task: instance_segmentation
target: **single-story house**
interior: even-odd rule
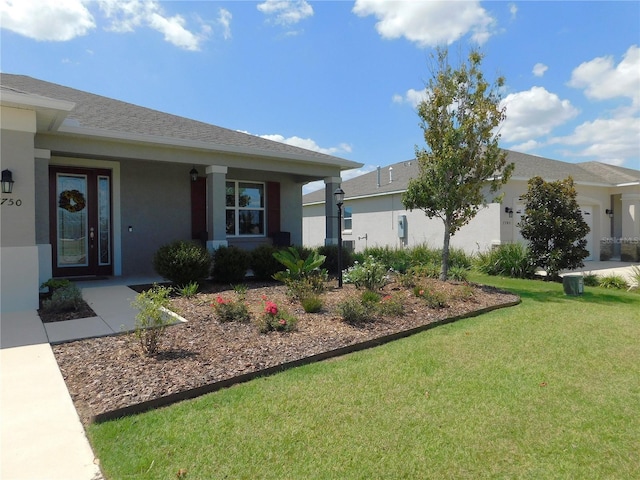
[[[507,150],[507,161],[516,165],[512,176],[502,189],[503,196],[502,203],[490,203],[451,238],[451,246],[463,249],[469,253],[483,251],[498,245],[522,240],[518,224],[525,208],[520,198],[527,190],[527,182],[531,177],[540,176],[549,181],[561,180],[571,176],[576,186],[578,202],[584,218],[591,230],[587,237],[588,260],[610,260],[640,261],[640,171],[597,162],[569,163]],[[419,165],[416,159],[394,164],[343,182],[342,187],[345,193],[342,232],[344,245],[359,252],[368,246],[408,247],[425,244],[435,247],[443,246],[443,222],[439,218],[429,219],[422,210],[407,211],[401,200],[410,179],[419,175]],[[303,195],[303,244],[310,247],[321,245],[324,241],[321,226],[324,221],[324,192],[319,191]]]
[[[37,309],[40,284],[53,277],[130,276],[153,273],[152,258],[157,248],[176,239],[202,241],[211,249],[227,244],[249,249],[266,242],[302,243],[302,186],[311,181],[325,180],[327,193],[339,186],[341,170],[361,167],[359,163],[173,115],[21,75],[0,74],[2,199],[1,232],[1,308],[3,312]],[[321,233],[329,238],[337,236],[335,225],[329,220]],[[328,204],[327,219],[333,217],[337,207]]]

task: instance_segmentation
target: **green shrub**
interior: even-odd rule
[[[228,322],[247,322],[251,319],[250,314],[246,305],[242,299],[236,301],[224,299],[220,296],[218,296],[212,306],[218,320],[223,323]]]
[[[258,321],[258,326],[261,333],[266,333],[270,331],[288,332],[295,330],[297,323],[297,318],[279,306],[274,302],[264,299],[264,310]]]
[[[327,246],[322,246],[317,249],[318,255],[325,256],[325,260],[323,267],[327,269],[328,273],[334,275],[338,274],[338,245],[329,245]],[[353,265],[354,261],[352,252],[346,248],[342,248],[342,261],[341,266],[343,271]]]
[[[460,266],[451,266],[448,271],[450,279],[457,281],[466,282],[468,279],[468,269],[464,267]]]
[[[40,289],[48,288],[51,293],[57,289],[69,286],[71,283],[71,281],[67,279],[56,279],[52,278],[47,281],[41,284]]]
[[[630,278],[631,278],[629,290],[636,290],[640,291],[640,266],[635,265],[631,267],[631,273]]]
[[[371,290],[366,290],[362,292],[361,296],[361,300],[363,304],[369,304],[373,305],[377,304],[380,300],[382,296],[378,293]]]
[[[194,297],[197,293],[199,289],[199,285],[197,282],[193,281],[193,282],[187,284],[183,286],[178,288],[178,292],[182,297],[186,298],[190,298]]]
[[[391,269],[403,273],[411,266],[411,257],[409,251],[405,249],[401,249],[391,248],[387,246],[381,247],[375,246],[377,247],[369,247],[364,250],[364,261],[371,257],[378,263],[382,264],[386,270]]]
[[[157,353],[161,339],[164,334],[166,329],[173,321],[167,312],[170,302],[170,294],[172,289],[169,287],[154,285],[152,289],[143,292],[137,295],[131,305],[138,310],[135,325],[135,336],[142,351],[145,355],[150,356]]]
[[[323,306],[323,302],[320,296],[312,294],[301,298],[300,302],[303,308],[306,313],[315,313],[320,312]]]
[[[365,304],[358,298],[351,297],[338,304],[337,307],[338,312],[344,321],[351,324],[356,325],[372,321],[374,318],[374,310],[370,304]]]
[[[254,249],[250,254],[250,267],[253,272],[255,278],[259,280],[271,280],[276,273],[284,269],[284,266],[272,255],[279,250],[277,247],[265,244]]]
[[[153,265],[156,272],[161,276],[179,286],[183,286],[193,282],[199,282],[208,277],[211,266],[211,256],[205,248],[193,242],[181,241],[176,241],[159,248],[154,255],[153,260]]]
[[[449,255],[449,274],[452,268],[456,268],[456,267],[468,270],[470,269],[473,263],[473,258],[462,249],[458,248],[450,248]]]
[[[213,267],[212,271],[213,277],[216,281],[224,283],[239,283],[243,281],[250,266],[251,257],[249,253],[235,246],[226,247],[222,246],[215,250],[213,257]]]
[[[327,270],[320,268],[323,264],[325,260],[324,256],[315,251],[310,252],[306,258],[302,258],[299,250],[294,247],[289,247],[288,249],[279,251],[273,254],[274,258],[287,268],[286,270],[280,271],[275,274],[273,278],[284,283],[288,288],[290,295],[296,298],[303,298],[311,294],[318,294],[324,292],[324,284],[327,278]]]
[[[403,300],[399,294],[392,295],[388,295],[383,297],[378,304],[378,310],[382,315],[395,316],[393,317],[401,316],[405,313]]]
[[[583,275],[583,285],[586,286],[595,287],[599,286],[600,282],[600,278],[595,274],[591,273],[588,273]]]
[[[81,290],[73,283],[66,280],[67,283],[55,288],[50,298],[43,301],[42,308],[43,312],[65,312],[74,310],[78,310],[82,303],[82,297]]]
[[[426,265],[433,264],[440,265],[441,261],[441,250],[439,249],[432,248],[425,244],[421,245],[418,245],[410,249],[409,253],[411,260],[411,265],[414,267],[420,265]]]
[[[343,278],[346,283],[352,283],[358,288],[362,288],[373,291],[381,289],[388,281],[387,268],[383,263],[377,260],[372,256],[369,256],[363,263],[356,263],[346,271]]]
[[[599,286],[604,288],[623,289],[628,289],[629,285],[625,279],[621,276],[616,274],[612,274],[600,277]]]
[[[430,290],[429,288],[422,286],[418,285],[414,287],[413,292],[416,297],[423,299],[430,308],[444,308],[448,307],[446,295],[442,292]]]
[[[535,265],[530,261],[527,249],[520,242],[501,245],[486,252],[478,253],[475,258],[474,263],[477,269],[481,272],[489,275],[498,276],[504,276],[516,278],[533,278],[535,271]]]

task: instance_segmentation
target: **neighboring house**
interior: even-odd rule
[[[12,193],[2,192],[1,243],[2,312],[37,309],[39,285],[51,277],[128,276],[153,273],[152,255],[162,245],[175,240],[200,240],[212,249],[222,245],[235,245],[248,249],[270,241],[298,244],[302,242],[302,186],[309,182],[325,179],[328,192],[336,189],[342,170],[360,167],[358,163],[142,107],[32,78],[2,73],[0,79],[1,129],[1,167],[7,188],[12,177]],[[337,233],[329,221],[323,231],[329,239]],[[333,216],[336,206],[327,206],[327,219]]]
[[[640,261],[640,171],[596,162],[588,162],[575,164],[538,157],[508,150],[507,161],[516,165],[511,179],[502,189],[504,196],[501,204],[491,202],[451,238],[451,246],[461,248],[470,253],[486,250],[494,246],[522,240],[518,224],[525,208],[519,197],[526,193],[528,179],[539,175],[548,181],[560,180],[571,176],[576,186],[578,202],[584,217],[591,230],[587,237],[588,260],[601,260],[618,259],[629,261]],[[419,175],[419,166],[416,160],[394,164],[343,182],[342,187],[345,193],[342,236],[345,245],[359,251],[369,246],[409,247],[424,244],[434,247],[442,247],[444,230],[440,218],[428,219],[422,210],[406,211],[401,199],[410,179]],[[324,241],[321,227],[324,221],[324,192],[313,192],[303,196],[303,244],[310,247],[321,245]]]

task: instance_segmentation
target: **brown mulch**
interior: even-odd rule
[[[92,309],[85,301],[81,301],[77,309],[66,311],[50,311],[43,309],[43,302],[50,298],[51,294],[40,294],[38,314],[43,323],[50,323],[84,318],[95,317],[96,315]]]
[[[236,293],[214,285],[191,299],[177,297],[172,299],[172,308],[188,321],[168,328],[165,333],[159,353],[151,358],[142,355],[133,334],[88,339],[52,346],[55,355],[79,415],[85,424],[105,413],[232,378],[332,350],[492,307],[517,302],[519,297],[488,287],[432,280],[427,288],[446,292],[449,307],[438,309],[429,308],[424,300],[414,296],[411,290],[394,283],[387,285],[381,293],[396,296],[404,304],[405,316],[386,317],[358,326],[349,325],[340,318],[335,307],[346,298],[359,294],[351,284],[341,289],[331,287],[322,295],[324,306],[320,313],[306,314],[300,304],[289,299],[285,287],[280,284],[249,284],[246,301],[254,319],[262,313],[265,298],[275,302],[298,318],[297,331],[286,333],[273,332],[262,335],[254,323],[219,323],[211,306],[219,295],[226,299],[236,299]]]

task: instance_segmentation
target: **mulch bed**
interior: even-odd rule
[[[282,306],[299,319],[296,331],[287,333],[271,332],[263,335],[253,323],[220,323],[216,318],[212,305],[218,296],[234,300],[236,293],[226,287],[213,284],[205,286],[205,291],[190,299],[178,297],[172,299],[172,308],[188,321],[166,329],[158,355],[151,357],[142,355],[133,333],[78,341],[52,346],[55,355],[79,415],[84,424],[109,417],[113,412],[135,409],[137,405],[172,398],[181,393],[202,389],[218,382],[228,381],[317,355],[461,316],[468,316],[485,309],[518,303],[517,296],[490,287],[432,280],[426,284],[428,289],[446,292],[449,306],[438,309],[429,308],[425,302],[395,282],[384,287],[383,295],[396,295],[404,305],[406,315],[398,317],[383,317],[358,326],[345,323],[337,313],[337,305],[346,298],[361,294],[350,284],[341,289],[331,287],[322,295],[324,306],[320,313],[306,314],[299,303],[290,300],[283,284],[265,283],[248,284],[246,301],[254,319],[262,313],[265,298]]]
[[[43,302],[50,298],[52,294],[44,294],[40,293],[38,314],[43,323],[50,323],[78,319],[94,317],[96,316],[95,312],[92,309],[84,300],[81,301],[77,309],[65,311],[51,311],[43,309]]]

